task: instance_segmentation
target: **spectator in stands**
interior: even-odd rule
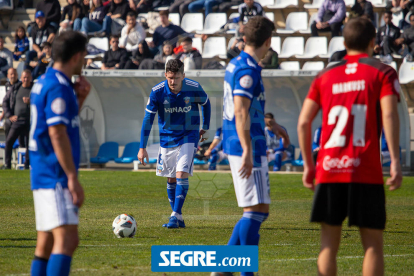
[[[84,17],[88,16],[89,13],[91,8],[90,1],[88,0],[82,0],[81,2],[80,0],[81,14],[85,15],[84,16]],[[82,22],[81,24],[80,28],[82,26]],[[79,30],[81,29],[77,30],[77,31],[81,31]]]
[[[138,43],[146,38],[146,33],[144,29],[139,22],[136,21],[136,16],[135,12],[131,11],[127,13],[127,19],[126,21],[127,25],[123,27],[121,34],[120,40],[119,47],[124,48],[128,51],[135,51],[138,47]]]
[[[138,50],[134,51],[130,59],[126,62],[125,69],[139,69],[142,64],[144,60],[148,59],[152,60],[153,56],[150,50],[148,45],[145,40],[142,40],[138,45]]]
[[[248,21],[251,18],[255,16],[263,16],[264,14],[262,6],[257,2],[253,0],[244,0],[244,3],[240,5],[238,9],[239,15],[239,28],[238,33],[243,33],[244,31],[244,26]]]
[[[169,9],[169,13],[180,13],[181,18],[183,17],[185,13],[189,13],[189,9],[188,6],[195,0],[175,0],[171,5]]]
[[[400,38],[396,40],[397,45],[402,45],[403,43],[403,49],[407,48],[408,52],[407,56],[406,54],[407,61],[411,62],[412,60],[413,62],[414,50],[414,13],[412,14],[411,14],[409,18],[411,27],[407,29],[406,28]]]
[[[110,16],[107,16],[108,12],[109,6],[103,6],[102,0],[93,0],[92,8],[90,10],[88,16],[84,17],[82,20],[81,32],[85,34],[85,35],[92,34],[96,36],[105,36],[110,33],[112,20]]]
[[[230,48],[227,53],[227,58],[232,59],[240,55],[241,51],[243,51],[245,44],[244,39],[242,38],[235,38]]]
[[[393,24],[392,19],[392,11],[386,11],[383,16],[384,21],[385,25],[382,26],[378,29],[376,39],[376,44],[374,48],[374,52],[382,56],[390,56],[394,53],[398,54],[401,49],[401,45],[396,44],[396,40],[400,37],[401,33],[400,29]]]
[[[195,13],[204,8],[205,10],[205,17],[207,17],[209,13],[211,13],[214,7],[217,6],[223,2],[223,0],[195,0],[195,1],[190,3],[188,7],[188,8],[191,13]],[[253,0],[249,0],[251,1]]]
[[[342,23],[346,15],[346,8],[344,0],[325,0],[320,8],[319,8],[316,20],[312,23],[311,28],[312,36],[318,36],[318,32],[326,32],[331,31],[333,37],[338,36],[341,30]]]
[[[279,67],[278,57],[278,53],[271,48],[270,48],[263,59],[258,63],[263,69],[278,69]]]
[[[52,66],[53,65],[52,54],[52,46],[50,43],[46,42],[42,44],[42,50],[43,54],[42,55],[39,59],[38,61],[32,61],[30,64],[31,67],[35,69],[32,70],[32,74],[33,80],[37,78],[41,75],[45,73],[47,68]]]
[[[5,48],[4,47],[4,38],[0,36],[0,80],[6,78],[7,72],[7,70],[11,67],[13,67],[13,54],[9,49]]]
[[[115,35],[111,35],[110,42],[111,48],[107,51],[105,53],[102,61],[102,65],[101,69],[103,70],[124,69],[126,61],[127,61],[128,57],[128,52],[125,50],[127,49],[119,48],[119,37]]]
[[[47,25],[46,20],[42,11],[38,11],[35,16],[36,18],[36,25],[32,28],[31,35],[33,42],[33,50],[26,53],[25,69],[31,69],[30,62],[36,58],[40,58],[43,54],[40,46],[46,42],[52,44],[55,37],[55,30],[52,26]]]
[[[36,8],[36,12],[41,11],[43,12],[46,19],[46,24],[51,26],[56,30],[57,30],[60,22],[61,16],[61,8],[60,4],[58,0],[43,0],[38,3]]]
[[[347,50],[345,49],[343,50],[337,51],[333,53],[331,57],[329,58],[329,62],[338,62],[342,60],[343,60],[343,59],[347,54]]]
[[[3,107],[5,113],[5,117],[9,119],[11,123],[10,129],[7,135],[5,151],[5,163],[2,169],[11,169],[11,160],[13,145],[20,135],[24,135],[27,142],[30,128],[30,93],[32,86],[32,78],[30,70],[24,70],[21,77],[21,84],[12,86],[14,91],[8,94],[9,98],[4,100],[5,105]],[[25,169],[29,169],[29,164],[28,143],[26,143],[26,152]]]
[[[218,10],[218,12],[221,13],[227,13],[228,10],[233,6],[238,6],[242,4],[243,2],[243,0],[225,0],[219,5]]]
[[[132,0],[129,0],[129,4],[130,8],[136,12],[137,14],[142,13],[148,13],[148,12],[153,10],[152,6],[153,0],[140,0],[136,1]]]
[[[67,0],[68,5],[65,6],[62,13],[60,25],[60,32],[63,31],[73,29],[73,30],[80,31],[82,23],[82,20],[85,16],[82,9],[81,5],[76,2],[76,0]],[[89,5],[89,0],[88,3]]]
[[[126,19],[127,15],[130,10],[128,0],[112,0],[107,16],[110,16],[112,20],[112,31],[114,35],[120,35],[123,27],[126,23]]]
[[[4,124],[5,138],[7,139],[8,134],[11,126],[11,121],[5,116],[6,114],[8,102],[10,98],[11,93],[16,94],[14,93],[18,92],[13,89],[15,87],[19,87],[21,84],[20,80],[18,80],[18,77],[17,70],[13,68],[9,68],[7,75],[8,81],[5,85],[6,90],[6,94],[4,98],[3,99],[3,111],[0,117],[0,121],[4,119],[5,117]],[[20,145],[21,144],[25,141],[20,141],[20,137],[19,140]]]
[[[27,37],[26,36],[26,31],[24,27],[23,26],[19,26],[16,31],[15,38],[15,47],[13,55],[14,59],[14,60],[18,61],[20,58],[22,54],[26,53],[29,49],[29,41]]]
[[[180,45],[181,49],[183,50],[176,54],[176,59],[177,59],[181,60],[185,65],[186,63],[185,59],[188,59],[190,63],[194,63],[195,68],[191,68],[194,69],[201,69],[202,67],[202,57],[199,51],[195,48],[193,48],[192,43],[192,38],[190,37],[185,37],[181,40]]]
[[[7,78],[8,80],[5,85],[6,90],[6,94],[7,92],[11,86],[18,82],[21,82],[18,80],[18,76],[17,71],[15,68],[12,67],[7,70]]]
[[[349,19],[359,17],[364,17],[370,20],[375,25],[376,23],[374,19],[374,15],[373,6],[371,2],[364,0],[355,0],[355,3],[351,9],[350,16],[349,14]]]
[[[161,70],[165,69],[165,65],[168,60],[172,58],[173,58],[173,46],[167,41],[165,41],[163,45],[163,51],[155,56],[154,59],[149,58],[142,60],[142,61],[139,66],[139,69],[145,70],[152,69],[157,69]]]

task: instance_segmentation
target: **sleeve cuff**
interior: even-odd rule
[[[251,99],[253,98],[253,96],[250,92],[243,90],[237,89],[233,91],[233,95],[236,96],[236,95],[239,96],[243,96],[248,98]]]
[[[150,113],[155,114],[157,112],[153,111],[152,111],[147,108],[146,107],[146,111]]]
[[[69,125],[69,120],[67,118],[60,116],[55,116],[57,117],[53,117],[46,120],[47,125],[50,126],[62,124],[67,125]]]

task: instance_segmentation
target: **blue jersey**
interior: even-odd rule
[[[48,127],[56,125],[65,125],[67,128],[67,132],[71,145],[73,160],[77,170],[79,166],[80,154],[79,119],[78,114],[79,108],[72,82],[63,73],[52,68],[39,78],[37,83],[33,86],[30,99],[31,103],[31,122],[29,146],[30,153],[31,173],[31,189],[48,188],[55,188],[56,184],[60,183],[63,188],[67,188],[67,177],[59,163],[55,154],[48,131]]]
[[[315,131],[312,145],[312,150],[316,150],[315,149],[320,147],[321,134],[322,128],[323,127],[320,127]]]
[[[240,142],[236,129],[234,113],[234,96],[240,96],[248,98],[251,102],[249,110],[250,118],[250,134],[253,148],[254,166],[261,166],[261,156],[266,156],[266,142],[264,130],[265,128],[264,118],[265,94],[261,76],[261,68],[253,58],[243,50],[239,56],[231,60],[226,69],[224,84],[223,128],[223,146],[225,154],[232,155],[241,156],[243,151]]]
[[[158,113],[158,120],[160,136],[160,146],[164,148],[176,147],[185,143],[193,143],[197,146],[199,139],[200,122],[199,105],[202,105],[203,117],[203,124],[202,129],[209,130],[211,108],[208,96],[204,91],[198,82],[184,78],[181,91],[177,94],[172,93],[169,88],[167,79],[153,87],[146,108],[146,113],[141,132],[141,149],[146,147],[148,138],[155,113]],[[150,117],[151,113],[154,116]]]
[[[220,126],[216,131],[214,138],[215,139],[219,139],[220,141],[215,148],[216,149],[219,151],[223,150],[222,149],[222,129]]]

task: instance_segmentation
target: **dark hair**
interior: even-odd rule
[[[143,53],[141,54],[139,50],[139,47],[136,51],[134,57],[138,59],[138,60],[142,60],[146,58],[153,58],[153,56],[145,39],[139,42],[138,45],[142,45],[143,49]]]
[[[384,16],[385,14],[392,15],[392,11],[391,10],[387,10],[384,12]]]
[[[163,43],[163,46],[168,45],[172,46],[172,44],[169,40],[165,40]]]
[[[117,35],[111,35],[110,38],[110,40],[115,39],[119,39],[119,36]]]
[[[133,11],[129,11],[127,14],[127,16],[130,16],[136,18],[137,16],[137,14]]]
[[[72,57],[78,53],[86,51],[87,38],[82,34],[76,31],[66,31],[59,35],[53,42],[52,55],[54,62],[60,62],[64,64],[68,62]]]
[[[272,113],[266,113],[265,116],[265,118],[272,119],[274,119],[274,117]]]
[[[159,11],[159,13],[160,17],[162,15],[164,15],[168,17],[169,15],[169,10],[163,10]]]
[[[171,59],[167,62],[165,72],[168,73],[168,72],[177,73],[184,73],[184,66],[183,62],[182,62],[178,59]]]
[[[376,30],[374,26],[370,20],[365,18],[359,17],[361,18],[355,18],[348,21],[343,30],[343,35],[346,47],[349,49],[359,51],[366,51],[371,41],[375,38],[376,34]]]
[[[267,40],[272,36],[272,32],[275,28],[274,23],[267,18],[262,16],[256,16],[248,20],[244,28],[245,41],[247,45],[257,48],[261,47],[265,42]]]
[[[181,39],[180,44],[184,42],[190,43],[194,42],[193,41],[191,37],[185,37]]]
[[[50,47],[51,49],[52,45],[52,44],[48,42],[45,42],[41,44],[41,48],[43,49],[45,47]]]
[[[26,36],[26,31],[24,27],[23,26],[19,26],[16,30],[15,37],[16,42],[19,38],[20,39],[17,33],[18,33],[19,30],[23,30],[24,35],[23,38],[27,37]]]

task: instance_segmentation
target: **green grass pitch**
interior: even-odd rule
[[[85,189],[86,201],[80,213],[80,233],[81,243],[74,256],[72,264],[72,275],[206,275],[209,273],[151,273],[150,254],[151,245],[219,245],[226,244],[230,236],[234,225],[243,213],[237,206],[230,173],[198,173],[190,179],[190,190],[183,210],[187,228],[170,230],[160,227],[166,220],[171,211],[166,195],[166,178],[155,177],[155,172],[99,171],[82,171],[79,178]],[[301,185],[301,175],[270,174],[272,204],[269,217],[261,229],[259,270],[260,276],[277,275],[316,275],[316,260],[319,249],[319,225],[308,223],[312,199],[312,192]],[[25,171],[6,171],[0,173],[0,275],[28,275],[36,241],[35,221],[32,194],[30,190],[29,173]],[[386,275],[414,275],[414,178],[406,177],[400,190],[393,192],[387,191],[387,227],[384,235]],[[358,229],[345,226],[342,235],[342,241],[338,258],[338,275],[361,275],[363,250],[360,244]],[[121,213],[133,214],[138,223],[138,230],[134,238],[117,239],[111,231],[112,220]]]

